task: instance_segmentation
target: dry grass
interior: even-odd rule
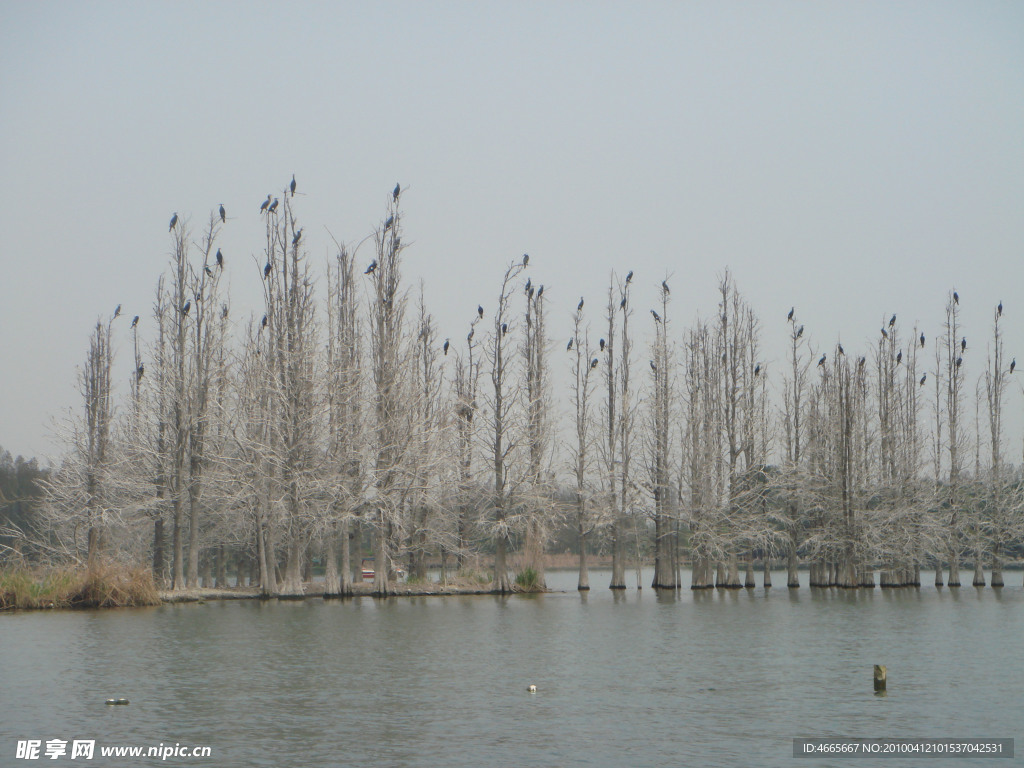
[[[0,571],[0,610],[81,607],[114,607],[156,605],[161,601],[149,571],[144,568],[132,568],[111,564],[101,564],[89,569],[55,568],[45,569],[10,568]]]

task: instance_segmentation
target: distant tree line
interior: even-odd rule
[[[549,300],[527,255],[510,259],[498,273],[487,306],[468,307],[463,331],[444,338],[429,310],[424,286],[412,290],[403,277],[402,188],[396,185],[374,230],[355,250],[340,243],[321,283],[313,276],[300,224],[293,180],[277,197],[269,195],[257,214],[264,234],[262,308],[251,317],[233,317],[223,278],[230,267],[218,243],[228,219],[221,205],[197,231],[175,213],[169,229],[169,263],[155,285],[151,306],[129,320],[119,312],[96,322],[79,379],[82,406],[63,428],[67,451],[52,475],[33,479],[46,493],[31,539],[43,554],[88,564],[101,558],[150,563],[156,578],[174,589],[249,580],[267,594],[302,594],[315,561],[324,563],[326,595],[345,595],[362,576],[361,558],[372,550],[375,594],[389,594],[399,567],[421,580],[439,559],[445,578],[465,575],[482,552],[492,560],[492,589],[512,591],[511,554],[543,584],[543,556],[555,539],[561,550],[570,530],[580,559],[580,589],[589,588],[586,553],[602,549],[612,556],[611,588],[624,588],[627,565],[653,556],[655,588],[677,588],[687,560],[693,588],[753,586],[758,565],[768,586],[772,563],[786,564],[789,587],[797,587],[797,566],[808,565],[815,586],[910,585],[929,567],[950,585],[959,585],[961,563],[973,563],[975,584],[1002,584],[1004,563],[1019,555],[1024,529],[1022,469],[1007,458],[1003,420],[1016,362],[1003,354],[1003,304],[994,307],[989,341],[968,346],[960,321],[960,294],[948,293],[943,334],[933,339],[890,316],[869,349],[815,348],[795,308],[770,322],[789,339],[786,361],[771,365],[762,355],[762,323],[727,271],[719,280],[717,312],[685,329],[677,327],[667,277],[654,307],[633,307],[633,274],[611,275],[606,296],[577,302],[571,325],[552,335]],[[128,325],[133,372],[122,391],[113,380],[113,332]]]

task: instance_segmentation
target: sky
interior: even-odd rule
[[[56,457],[52,418],[81,405],[75,383],[93,324],[122,304],[126,319],[115,330],[119,381],[126,385],[132,365],[128,321],[136,313],[147,336],[156,281],[170,260],[169,220],[175,212],[197,232],[221,202],[229,217],[221,238],[235,318],[261,313],[261,201],[297,179],[296,210],[312,264],[322,273],[337,240],[354,246],[379,225],[395,182],[403,186],[404,276],[414,290],[421,280],[441,337],[461,338],[478,304],[492,311],[506,264],[529,252],[532,281],[547,286],[550,336],[567,338],[580,295],[595,309],[604,302],[611,273],[635,270],[634,307],[653,307],[662,278],[672,286],[671,324],[679,339],[696,318],[715,315],[717,281],[727,267],[761,320],[766,367],[781,377],[791,305],[818,351],[842,342],[848,353],[867,352],[892,312],[908,332],[916,323],[930,340],[941,331],[949,291],[960,293],[970,387],[983,374],[994,306],[1003,300],[1006,355],[1024,363],[1024,8],[1020,2],[275,2],[0,2],[0,446],[16,455]],[[1019,371],[1007,397],[1007,448],[1019,462],[1024,438],[1024,371]]]

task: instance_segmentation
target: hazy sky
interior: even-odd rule
[[[848,352],[866,351],[891,312],[933,337],[941,331],[948,291],[960,292],[970,386],[982,372],[994,305],[1004,301],[1007,354],[1024,365],[1024,4],[1017,2],[329,2],[0,2],[0,445],[16,454],[48,455],[50,416],[78,404],[75,378],[95,319],[122,303],[127,317],[117,329],[119,380],[126,383],[131,365],[127,322],[137,313],[148,335],[156,279],[169,261],[168,221],[175,210],[197,231],[220,202],[230,216],[220,244],[227,258],[234,318],[260,310],[261,201],[297,176],[297,211],[313,263],[320,267],[334,251],[330,235],[355,244],[379,223],[396,180],[404,186],[405,276],[411,286],[422,278],[442,336],[460,340],[478,303],[491,310],[506,262],[528,251],[533,281],[548,286],[551,336],[569,338],[571,313],[582,293],[596,310],[612,271],[634,270],[640,324],[666,274],[673,289],[671,315],[678,334],[696,317],[714,314],[717,276],[728,266],[763,322],[766,363],[780,375],[790,305],[819,350],[841,338]],[[1011,454],[1021,460],[1023,370],[1011,384]]]

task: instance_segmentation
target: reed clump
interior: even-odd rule
[[[160,604],[160,598],[149,569],[139,567],[133,568],[105,562],[89,568],[60,567],[46,568],[10,567],[0,570],[0,610],[64,608],[129,607]]]

